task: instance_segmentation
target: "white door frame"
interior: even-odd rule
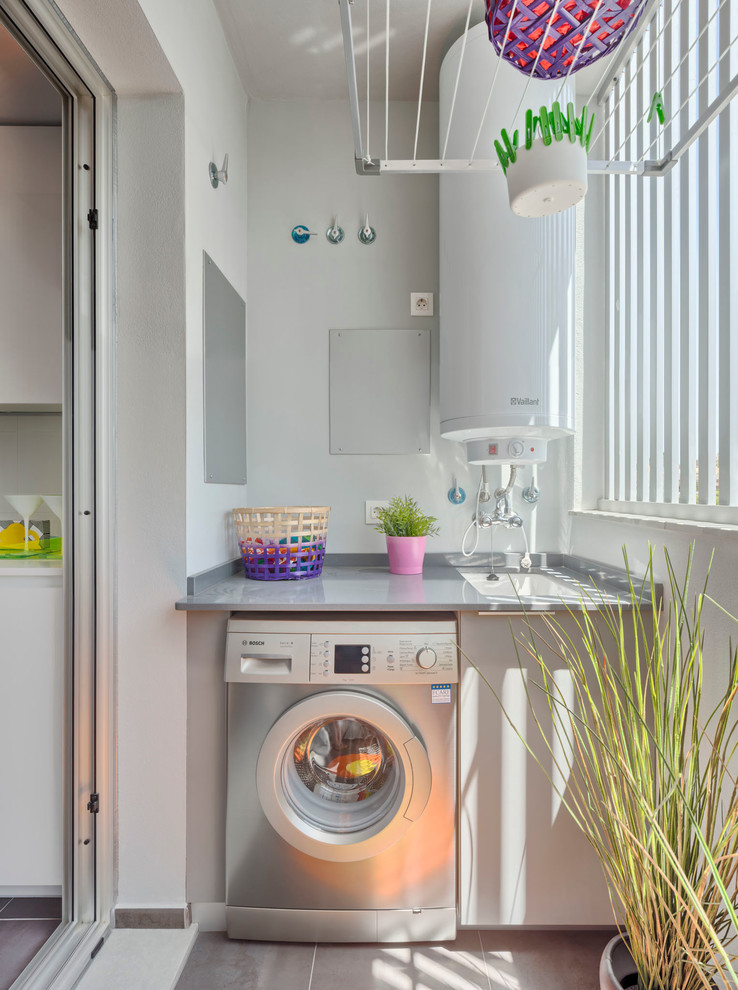
[[[65,990],[74,985],[107,934],[115,890],[113,840],[115,723],[113,702],[115,533],[114,526],[114,408],[115,398],[113,312],[113,129],[114,97],[111,89],[58,10],[47,0],[0,0],[2,19],[67,96],[65,116],[65,240],[63,263],[65,294],[65,371],[64,556],[66,688],[65,715],[64,792],[65,850],[64,887],[66,922],[33,959],[17,988]],[[92,793],[99,795],[99,812],[87,807]]]

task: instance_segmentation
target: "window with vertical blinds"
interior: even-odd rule
[[[606,491],[599,508],[721,522],[738,522],[738,100],[732,99],[738,80],[738,0],[663,0],[604,104],[604,140],[609,169],[623,169],[606,177],[607,310]],[[646,120],[655,93],[662,92],[665,118],[662,126],[656,113]]]

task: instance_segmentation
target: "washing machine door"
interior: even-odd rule
[[[349,690],[319,693],[299,702],[281,714],[265,738],[257,761],[257,789],[262,808],[273,828],[294,847],[314,857],[332,861],[356,861],[377,855],[398,840],[424,812],[431,791],[431,767],[425,747],[404,718],[383,700]]]

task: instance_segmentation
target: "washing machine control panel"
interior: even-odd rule
[[[442,681],[455,684],[458,679],[458,648],[452,635],[445,636],[433,635],[339,635],[329,634],[311,634],[310,682],[335,683],[416,683]]]

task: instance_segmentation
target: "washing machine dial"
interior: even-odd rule
[[[427,646],[417,651],[416,656],[416,661],[419,666],[424,669],[430,669],[437,663],[437,655],[435,651]]]

